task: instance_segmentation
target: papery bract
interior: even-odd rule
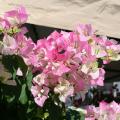
[[[34,97],[35,102],[38,106],[43,107],[45,100],[48,98],[49,88],[44,86],[43,87],[36,85],[31,87],[31,91]]]
[[[24,23],[27,21],[28,16],[24,7],[23,6],[19,6],[19,7],[13,10],[6,12],[4,16],[5,16],[5,19],[7,19],[11,25],[23,24]]]
[[[59,80],[59,84],[54,88],[54,92],[57,93],[61,94],[59,96],[60,101],[65,102],[67,98],[68,97],[73,95],[74,93],[74,89],[72,85],[70,85],[70,84],[67,80],[60,78]]]
[[[96,120],[94,119],[101,120],[119,120],[120,114],[120,105],[113,101],[112,103],[107,103],[103,101],[103,102],[100,103],[99,107],[90,106],[88,110],[87,109],[88,112],[85,120],[90,120],[88,119],[93,120],[91,119]]]
[[[1,17],[0,18],[0,29],[2,30],[10,28],[10,23],[5,19]]]
[[[24,57],[28,56],[32,51],[35,46],[35,42],[34,44],[33,41],[29,38],[28,38],[22,33],[20,33],[16,35],[15,38],[18,46],[17,49],[18,54]]]
[[[104,69],[100,68],[99,69],[99,77],[95,79],[92,79],[91,82],[92,85],[96,85],[103,86],[104,84],[104,77],[105,73]]]
[[[16,48],[17,48],[17,44],[16,40],[12,37],[6,34],[3,39],[3,46],[2,53],[6,55],[11,55],[15,54]]]
[[[82,34],[86,36],[90,36],[94,34],[94,30],[92,28],[91,24],[79,24],[77,27],[77,32],[81,34],[80,35]]]

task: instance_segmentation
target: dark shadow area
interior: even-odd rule
[[[56,31],[60,32],[62,30],[68,32],[71,30],[57,28],[53,27],[44,26],[31,24],[27,23],[25,25],[27,28],[29,32],[27,35],[29,36],[35,41],[42,38],[46,37],[51,33],[56,30]],[[120,38],[115,38],[108,36],[106,36],[110,39],[114,39],[118,41],[120,44]]]
[[[37,25],[31,24],[26,23],[28,24],[25,24],[25,25],[27,28],[29,32],[26,34],[29,36],[33,39],[34,43],[35,42],[39,39],[45,38],[46,37],[51,33],[56,30],[56,31],[60,32],[61,30],[66,31],[70,31],[68,30],[62,29],[51,27]]]

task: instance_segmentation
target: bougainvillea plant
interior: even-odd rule
[[[120,104],[118,104],[115,102],[114,101],[110,103],[109,104],[103,101],[102,103],[101,101],[99,107],[89,106],[87,110],[87,112],[86,119],[84,120],[97,120],[95,119],[100,120],[120,120]]]
[[[7,68],[10,68],[10,72],[12,73],[12,77],[16,82],[21,89],[19,100],[22,104],[28,104],[34,101],[38,106],[42,112],[38,113],[42,115],[41,119],[56,120],[60,120],[64,119],[66,110],[65,104],[67,104],[68,100],[73,98],[76,94],[80,94],[83,100],[84,100],[85,95],[88,90],[91,86],[104,86],[104,76],[105,74],[104,65],[109,63],[112,61],[116,61],[120,60],[120,45],[115,40],[105,37],[96,35],[94,30],[90,24],[82,24],[78,25],[74,31],[68,32],[63,31],[59,32],[55,31],[50,34],[47,38],[37,40],[37,43],[34,43],[30,37],[26,37],[27,29],[22,25],[27,22],[28,15],[24,7],[21,6],[16,9],[7,12],[2,16],[0,18],[0,33],[2,37],[1,41],[0,41],[2,49],[1,54],[2,52],[3,58],[3,63],[8,65]],[[94,112],[95,115],[96,116],[90,119],[96,120],[94,119],[103,120],[100,118],[104,115],[104,120],[108,120],[105,117],[112,112],[116,114],[120,112],[119,107],[114,102],[109,105],[105,104],[105,103],[100,103],[100,108],[94,108],[90,110]],[[58,110],[59,117],[57,118],[53,112],[57,112]],[[103,112],[102,114],[101,107],[103,104],[105,105],[105,109],[102,107]],[[114,111],[113,105],[117,106]],[[10,62],[5,62],[7,58]],[[109,112],[104,112],[109,108]],[[113,120],[115,119],[110,118],[109,120]],[[29,98],[27,96],[29,92]]]

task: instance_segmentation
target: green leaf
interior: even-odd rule
[[[7,100],[8,103],[10,103],[14,101],[15,99],[15,95],[11,96],[5,96]]]
[[[85,120],[85,115],[81,113],[80,115],[80,117],[81,115],[80,120]]]
[[[41,119],[45,118],[44,117],[44,112],[42,108],[37,108],[37,111],[35,117]]]
[[[12,77],[14,81],[16,77],[16,72],[17,72],[15,68],[13,68],[13,72]]]
[[[7,70],[11,73],[13,74],[15,71],[16,69],[17,71],[18,65],[18,60],[17,60],[15,55],[10,56],[12,55],[6,55],[8,56],[3,56],[2,59],[2,63]]]
[[[29,70],[27,75],[26,78],[28,88],[30,91],[30,89],[32,85],[32,80],[33,76],[32,71]]]
[[[34,102],[29,100],[28,103],[27,113],[28,113],[32,112],[35,108],[35,106]]]
[[[23,84],[22,87],[20,95],[19,100],[21,104],[26,104],[28,100],[27,94],[26,91],[26,84]]]
[[[13,33],[17,33],[21,31],[20,30],[19,28],[15,26],[13,29]]]
[[[18,63],[18,67],[22,70],[23,76],[26,76],[27,70],[28,68],[23,59],[24,58],[19,57],[21,56],[16,56],[17,61]]]
[[[85,111],[80,108],[78,108],[76,109],[75,107],[71,107],[67,109],[67,117],[66,115],[67,119],[72,120],[85,120],[85,112],[84,114]]]
[[[44,113],[44,118],[47,119],[49,115],[49,113],[47,112]]]
[[[0,76],[0,82],[2,82],[5,78],[2,76]]]

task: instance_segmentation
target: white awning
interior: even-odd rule
[[[120,0],[0,0],[0,14],[1,14],[7,10],[9,10],[13,8],[18,5],[23,5],[25,6],[27,10],[29,15],[29,19],[28,22],[31,23],[35,24],[40,25],[51,27],[66,29],[71,30],[75,28],[73,27],[79,23],[91,23],[96,30],[98,30],[98,34],[108,35],[109,36],[117,38],[120,38]]]

